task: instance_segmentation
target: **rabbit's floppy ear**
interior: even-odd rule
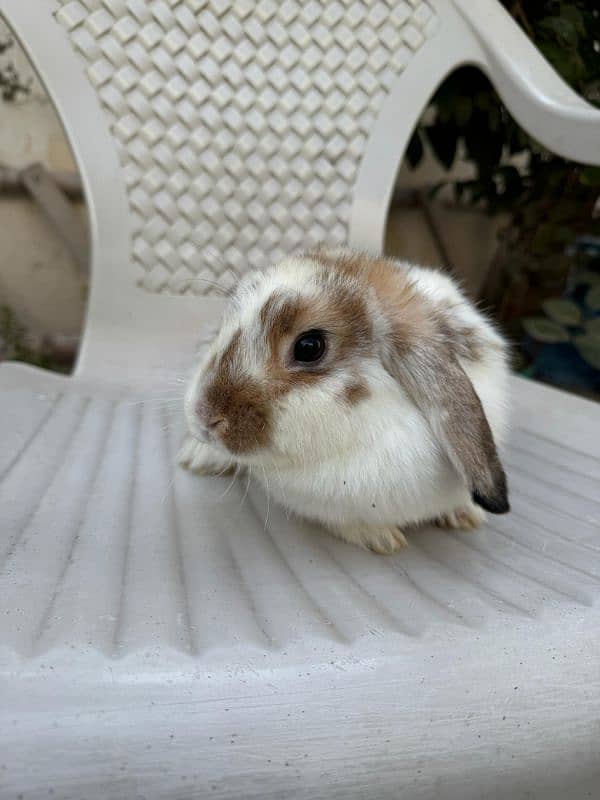
[[[435,436],[453,465],[466,480],[474,502],[491,513],[502,514],[509,510],[506,477],[498,456],[492,433],[480,400],[470,380],[450,348],[442,346],[439,341],[434,344],[416,343],[408,347],[392,342],[384,356],[384,365],[389,373],[398,380],[428,421]]]
[[[452,324],[452,315],[447,315],[439,305],[442,298],[449,309],[466,302],[449,278],[433,271],[413,269],[384,257],[373,257],[359,253],[333,254],[320,251],[315,256],[318,261],[335,271],[367,286],[377,307],[374,316],[383,365],[387,372],[399,382],[427,420],[434,434],[450,461],[466,481],[474,502],[492,513],[506,513],[509,509],[505,474],[499,459],[491,430],[478,395],[458,359],[458,355],[477,360],[476,348],[470,347],[462,331]]]

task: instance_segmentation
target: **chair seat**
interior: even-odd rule
[[[0,367],[0,737],[0,786],[16,787],[27,796],[80,796],[84,785],[87,797],[193,796],[246,797],[398,796],[398,786],[413,787],[411,797],[472,797],[516,797],[533,790],[545,797],[582,796],[598,777],[600,698],[600,492],[600,407],[515,377],[515,409],[511,437],[504,458],[510,480],[512,511],[475,532],[414,531],[407,551],[390,558],[377,557],[328,537],[317,528],[289,517],[244,477],[200,478],[173,467],[182,424],[173,407],[73,378],[62,378],[20,365]]]

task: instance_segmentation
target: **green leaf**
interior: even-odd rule
[[[578,35],[576,27],[571,20],[562,15],[545,19],[540,23],[540,28],[548,32],[553,34],[564,43],[572,46],[576,46],[578,42]]]
[[[556,235],[557,241],[562,243],[567,244],[571,243],[574,237],[574,232],[570,227],[566,226],[562,226],[558,225],[556,229]]]
[[[548,343],[568,342],[570,338],[568,331],[561,325],[554,321],[541,317],[534,317],[532,318],[524,318],[522,321],[523,326],[528,335],[537,341]]]
[[[590,319],[585,322],[584,326],[587,333],[596,335],[600,335],[600,317],[598,318]]]
[[[469,124],[464,132],[464,141],[468,157],[476,163],[479,174],[490,173],[500,165],[505,140],[504,131],[493,125],[493,113],[487,116],[479,112],[472,117]]]
[[[584,35],[586,31],[585,22],[579,10],[572,4],[568,2],[560,3],[560,16],[570,21],[578,34]]]
[[[592,287],[600,285],[600,273],[597,273],[590,270],[586,270],[579,275],[577,277],[576,285],[588,285]]]
[[[458,96],[455,103],[454,112],[455,120],[460,127],[465,126],[469,121],[471,117],[473,109],[473,103],[470,97],[464,96]]]
[[[585,298],[585,302],[588,308],[594,311],[600,311],[600,286],[596,285],[591,288],[587,293]]]
[[[546,300],[542,303],[542,307],[545,313],[553,320],[563,325],[574,326],[579,324],[582,316],[581,311],[575,302],[567,299],[555,298]]]
[[[503,200],[506,202],[514,202],[520,196],[523,191],[524,183],[523,179],[518,169],[510,165],[500,167],[498,174],[501,180]]]
[[[600,187],[600,167],[596,166],[588,166],[583,168],[580,175],[580,182],[584,185],[594,187]]]
[[[585,361],[596,369],[600,369],[600,334],[593,334],[586,333],[575,338],[574,343],[577,350],[581,356]]]
[[[408,160],[410,167],[414,169],[418,166],[422,159],[424,151],[420,135],[419,135],[418,131],[415,131],[409,142],[406,152],[406,156]]]
[[[600,105],[600,79],[589,81],[585,86],[584,85],[582,92],[585,99],[589,102],[595,105]]]
[[[544,55],[567,82],[574,82],[581,78],[582,72],[586,72],[582,62],[576,51],[566,48],[563,42],[547,41],[540,40],[538,46]]]
[[[436,157],[447,170],[451,167],[454,161],[456,153],[458,140],[458,129],[453,126],[444,124],[438,124],[426,128],[426,134]]]
[[[537,229],[531,243],[531,250],[536,255],[543,255],[548,251],[554,249],[555,230],[553,225],[542,223]]]

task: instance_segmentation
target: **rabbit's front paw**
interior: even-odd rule
[[[235,463],[232,459],[222,456],[215,448],[188,435],[182,444],[178,456],[178,461],[179,465],[193,472],[204,475],[223,475],[230,474],[235,468]]]
[[[355,526],[342,526],[332,529],[332,533],[339,538],[381,555],[390,555],[406,547],[408,543],[401,529],[396,526],[371,526],[364,524],[359,524]]]
[[[483,524],[486,518],[485,512],[478,506],[474,504],[469,504],[442,515],[435,520],[435,524],[439,527],[448,529],[471,530],[478,528]]]

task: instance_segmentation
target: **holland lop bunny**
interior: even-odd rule
[[[219,473],[239,465],[258,465],[252,474],[269,485],[270,493],[297,514],[320,522],[336,536],[379,553],[391,553],[406,545],[403,527],[427,520],[449,527],[475,527],[483,521],[483,509],[500,514],[509,510],[505,475],[495,446],[505,431],[508,375],[506,345],[490,323],[468,302],[451,279],[437,271],[344,250],[319,250],[297,257],[291,257],[262,272],[251,272],[241,281],[231,301],[218,334],[192,378],[184,402],[189,435],[181,450],[180,463],[202,473]]]

